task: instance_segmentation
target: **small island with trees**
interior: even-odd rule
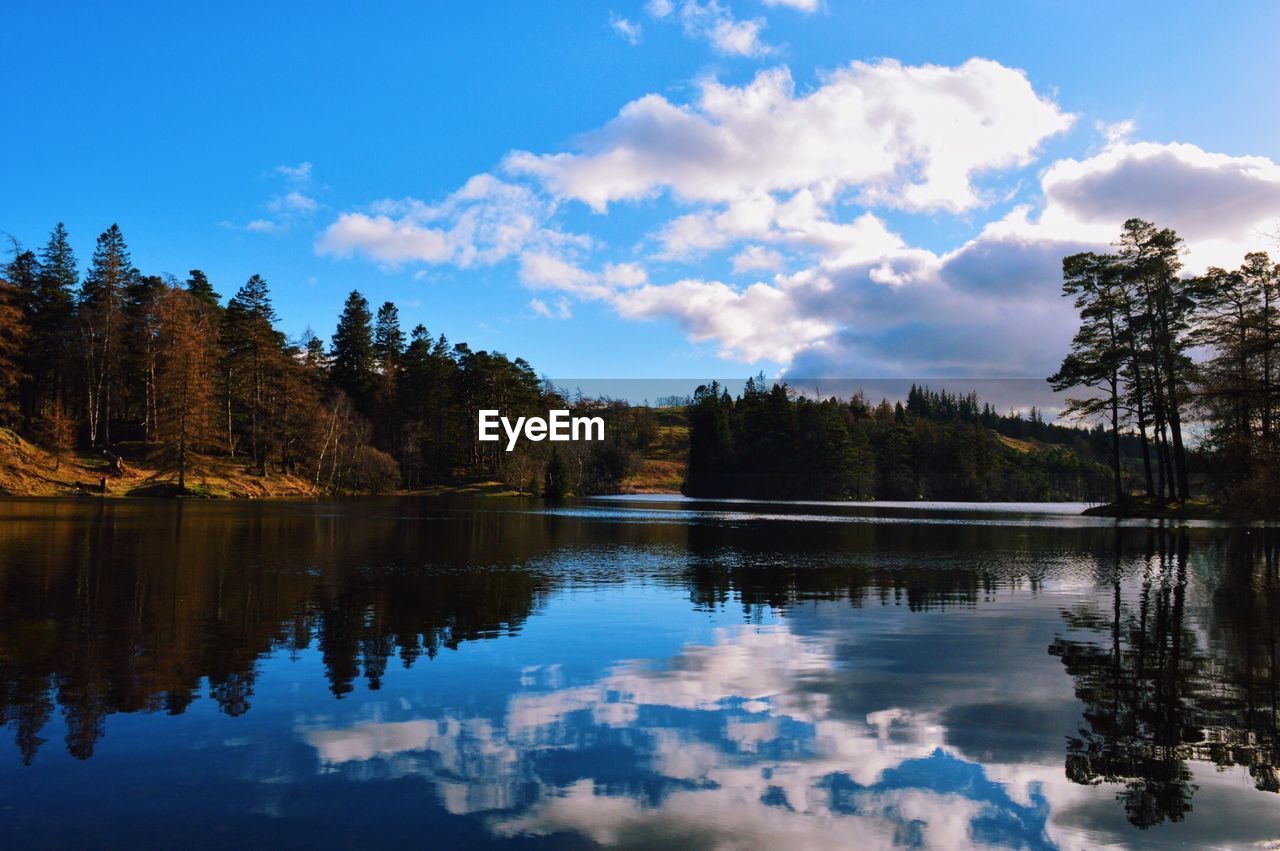
[[[458,488],[551,496],[653,490],[711,498],[982,501],[1081,501],[1102,503],[1091,512],[1120,516],[1272,516],[1280,509],[1277,368],[1280,364],[1280,269],[1264,252],[1250,253],[1237,270],[1211,269],[1201,276],[1182,276],[1178,234],[1135,218],[1125,223],[1113,253],[1079,253],[1063,259],[1063,291],[1079,311],[1079,330],[1051,385],[1069,398],[1053,422],[1039,410],[998,412],[975,393],[954,394],[914,384],[904,400],[818,398],[762,376],[748,380],[736,399],[717,381],[656,407],[571,394],[538,375],[525,360],[453,343],[419,325],[405,334],[392,301],[374,309],[357,290],[348,295],[328,346],[310,330],[291,340],[278,330],[268,283],[254,274],[225,301],[200,269],[181,281],[136,270],[118,226],[103,231],[83,277],[61,223],[38,252],[16,245],[0,282],[0,493],[162,496],[306,496]],[[474,439],[481,408],[531,416],[561,408],[606,419],[606,440],[554,446],[523,442],[513,451]]]

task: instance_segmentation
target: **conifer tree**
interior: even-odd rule
[[[280,358],[281,337],[273,327],[276,317],[266,281],[255,274],[238,290],[229,303],[223,319],[222,328],[225,351],[223,391],[227,417],[228,441],[233,449],[234,414],[238,411],[249,424],[250,450],[259,474],[265,475],[267,454],[265,425],[267,414],[268,377]]]
[[[22,348],[26,341],[27,327],[20,304],[21,293],[5,279],[9,276],[7,270],[4,276],[0,276],[0,422],[14,423],[18,414],[18,390],[21,377],[20,366]]]
[[[1057,392],[1079,387],[1102,390],[1105,395],[1069,399],[1066,413],[1091,416],[1105,411],[1109,415],[1112,438],[1111,460],[1114,503],[1121,504],[1125,497],[1122,477],[1120,443],[1120,403],[1122,391],[1122,370],[1126,350],[1120,289],[1120,270],[1114,257],[1083,252],[1063,259],[1063,294],[1074,298],[1081,317],[1081,326],[1073,338],[1071,351],[1056,374],[1047,379]]]
[[[117,384],[124,377],[119,374],[124,332],[123,310],[126,292],[137,274],[131,262],[128,250],[118,225],[114,224],[99,236],[92,259],[81,286],[77,307],[80,329],[87,416],[90,440],[95,445],[111,446],[111,421],[116,412],[115,403],[120,394]]]
[[[216,310],[221,309],[221,296],[215,290],[204,272],[199,269],[191,269],[185,287],[187,292],[206,305]]]
[[[366,413],[370,410],[375,390],[377,355],[374,344],[372,318],[367,300],[357,291],[353,290],[347,298],[332,340],[331,355],[331,376],[334,384],[351,398],[358,411]]]
[[[157,349],[159,353],[157,380],[157,437],[164,443],[177,471],[178,492],[186,492],[186,476],[191,456],[196,448],[210,441],[216,407],[212,378],[217,372],[213,360],[214,318],[209,304],[187,290],[171,285],[163,287],[157,295],[155,309],[159,322]]]
[[[37,285],[28,302],[31,336],[27,348],[28,372],[34,387],[28,416],[45,416],[55,403],[65,406],[75,366],[68,354],[71,350],[73,312],[78,276],[75,257],[64,225],[58,222],[41,252]]]

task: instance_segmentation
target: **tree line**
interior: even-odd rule
[[[541,379],[525,360],[455,344],[419,325],[404,333],[395,303],[385,302],[374,311],[358,290],[348,296],[328,346],[310,330],[291,340],[280,330],[267,281],[254,274],[224,302],[204,272],[194,268],[185,280],[141,273],[133,264],[121,230],[114,224],[99,236],[89,265],[81,276],[66,228],[59,223],[39,252],[16,246],[0,277],[0,422],[47,446],[58,459],[78,448],[92,448],[119,465],[122,455],[143,456],[173,472],[179,492],[188,490],[187,475],[210,455],[233,459],[260,476],[286,474],[301,478],[321,492],[369,492],[478,479],[497,479],[523,490],[555,494],[608,490],[637,465],[639,451],[656,430],[650,415],[618,401],[574,398]],[[541,414],[554,407],[607,415],[606,442],[553,448],[541,443],[512,451],[475,441],[477,409],[494,407],[513,416]]]
[[[761,376],[748,380],[741,395],[735,399],[717,382],[698,387],[689,407],[690,449],[685,493],[691,496],[800,499],[961,500],[1093,500],[1106,496],[1107,469],[1094,458],[1100,432],[1049,425],[1034,408],[1028,420],[1017,413],[997,414],[989,404],[980,405],[976,394],[956,395],[913,386],[904,402],[872,404],[861,392],[848,400],[809,398]],[[1026,441],[1035,437],[1043,446]]]
[[[1193,482],[1210,497],[1274,513],[1280,506],[1280,435],[1276,434],[1280,409],[1276,371],[1280,361],[1280,269],[1265,252],[1248,253],[1238,270],[1211,268],[1202,276],[1182,276],[1183,240],[1173,231],[1136,218],[1125,222],[1113,253],[1084,252],[1063,258],[1063,290],[1079,310],[1081,325],[1059,370],[1049,381],[1058,390],[1085,389],[1088,395],[1069,400],[1067,413],[1106,422],[1111,435],[1112,499],[1125,504],[1134,491],[1160,502],[1185,501],[1193,496]],[[1127,436],[1138,439],[1142,463],[1134,482],[1122,459],[1121,442]]]

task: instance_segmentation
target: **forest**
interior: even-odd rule
[[[348,295],[328,344],[309,329],[295,340],[280,332],[267,281],[255,274],[224,301],[204,273],[194,268],[184,281],[137,270],[118,226],[103,231],[82,275],[64,226],[58,223],[39,252],[16,245],[0,277],[0,423],[61,458],[89,451],[119,470],[136,458],[163,472],[169,492],[187,493],[215,458],[260,477],[289,476],[318,493],[364,493],[474,481],[500,481],[521,492],[553,496],[610,492],[635,470],[659,432],[653,409],[616,400],[573,397],[538,375],[525,360],[457,344],[418,325],[405,333],[394,302],[374,308],[357,290]],[[689,449],[684,491],[693,496],[795,499],[1076,500],[1178,504],[1200,498],[1268,513],[1280,511],[1277,367],[1280,363],[1280,268],[1263,252],[1249,253],[1237,270],[1213,268],[1198,276],[1182,275],[1183,242],[1175,232],[1136,218],[1125,223],[1112,253],[1080,253],[1063,258],[1063,292],[1079,312],[1080,326],[1051,386],[1069,397],[1056,424],[1037,411],[998,413],[976,397],[914,387],[903,402],[811,398],[759,376],[735,399],[714,381],[688,398]],[[560,408],[607,419],[606,440],[555,445],[521,442],[516,451],[475,440],[477,411],[487,407],[518,417]]]
[[[328,346],[311,330],[292,340],[280,331],[267,281],[254,274],[224,302],[204,272],[194,268],[185,281],[143,273],[133,265],[121,230],[114,224],[99,236],[87,268],[81,276],[65,226],[58,224],[39,253],[16,245],[10,262],[0,272],[0,423],[48,449],[59,459],[84,449],[110,459],[117,471],[130,459],[142,459],[165,474],[172,492],[184,493],[212,458],[228,459],[260,477],[290,476],[323,493],[364,493],[463,481],[497,480],[522,491],[555,495],[609,491],[635,464],[638,452],[654,429],[650,412],[612,400],[573,398],[539,377],[525,360],[453,343],[420,325],[404,332],[394,302],[373,308],[358,291],[348,295]],[[607,416],[606,441],[555,446],[523,442],[516,452],[475,441],[477,409],[496,408],[513,415],[542,414],[554,407]]]
[[[1106,467],[1094,459],[1106,436],[1100,431],[1050,425],[1034,408],[1027,419],[1016,413],[998,414],[987,404],[981,404],[975,393],[955,395],[913,385],[905,402],[873,404],[861,393],[848,400],[812,399],[762,377],[749,380],[737,400],[715,383],[698,388],[690,407],[690,457],[685,493],[693,496],[750,498],[1005,501],[1096,500],[1105,497],[1109,479]]]
[[[690,462],[685,492],[697,496],[843,499],[1028,500],[1108,500],[1121,508],[1141,501],[1166,507],[1200,499],[1271,515],[1280,510],[1280,392],[1275,374],[1280,363],[1280,268],[1263,252],[1248,253],[1239,269],[1210,268],[1201,276],[1180,275],[1184,245],[1177,233],[1136,218],[1126,222],[1111,254],[1081,253],[1063,258],[1063,292],[1080,312],[1080,327],[1059,370],[1048,379],[1054,389],[1071,393],[1058,423],[1045,423],[1041,413],[999,415],[972,395],[954,396],[914,385],[904,403],[808,399],[779,384],[753,380],[736,400],[716,384],[699,387],[690,409]]]

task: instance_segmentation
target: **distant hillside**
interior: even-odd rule
[[[624,493],[679,493],[687,472],[689,445],[689,431],[687,413],[683,407],[654,408],[657,425],[657,437],[641,451],[642,458],[638,472],[620,482],[620,490]]]

